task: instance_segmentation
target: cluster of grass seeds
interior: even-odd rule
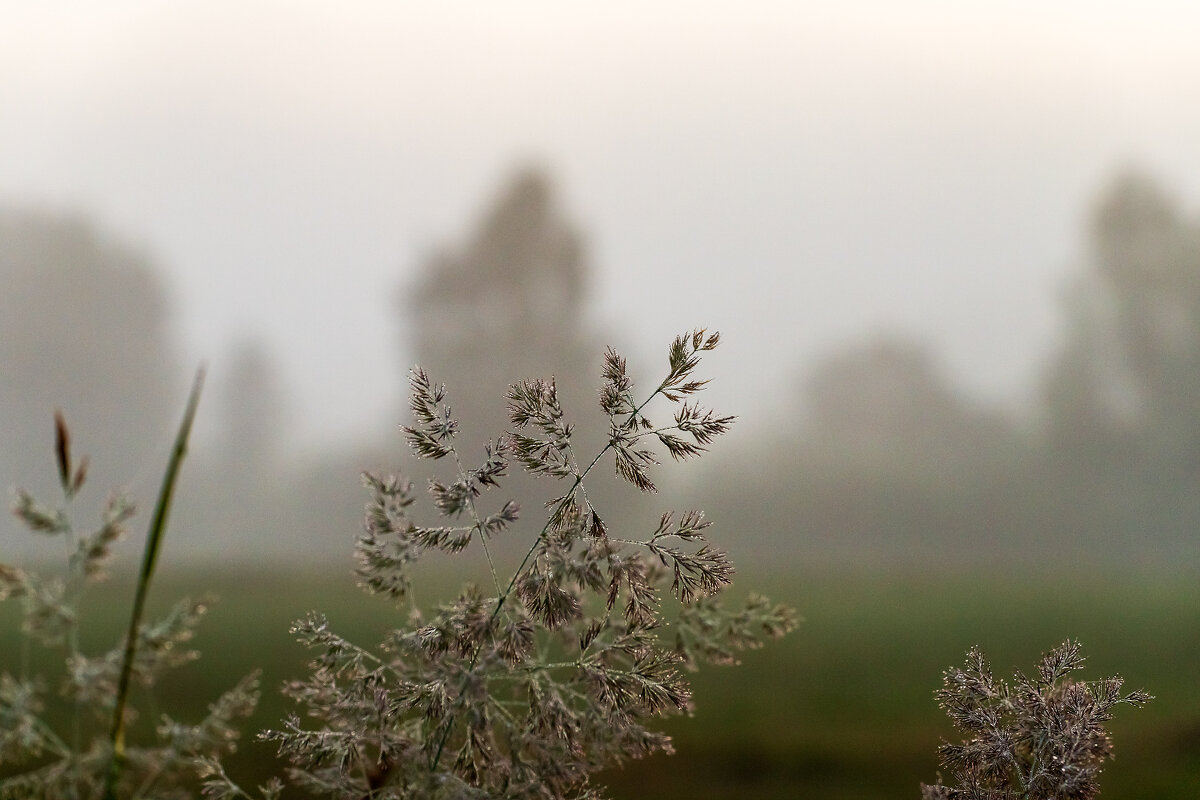
[[[1153,698],[1141,690],[1122,694],[1123,678],[1113,677],[1091,682],[1071,680],[1068,676],[1083,666],[1079,643],[1068,641],[1043,656],[1033,677],[1017,673],[1011,683],[994,679],[990,666],[977,647],[969,651],[964,668],[947,670],[938,700],[956,726],[969,737],[961,744],[944,743],[940,750],[942,765],[952,773],[956,785],[922,785],[923,800],[1089,800],[1099,794],[1098,780],[1103,764],[1112,756],[1112,744],[1106,725],[1118,704],[1140,707]]]
[[[700,330],[674,339],[663,380],[638,401],[623,358],[610,349],[605,355],[599,402],[607,432],[605,446],[581,459],[553,380],[521,380],[506,392],[511,430],[483,446],[482,460],[469,462],[455,439],[459,421],[452,415],[445,390],[419,368],[410,375],[412,424],[403,430],[416,456],[451,464],[448,477],[429,481],[428,494],[444,525],[418,525],[411,512],[418,495],[404,476],[364,476],[372,496],[357,549],[361,585],[406,607],[404,622],[370,650],[343,639],[319,613],[297,622],[293,631],[315,654],[308,678],[288,684],[284,691],[303,711],[264,735],[292,765],[290,781],[320,796],[339,798],[584,798],[601,796],[590,777],[601,769],[672,748],[669,737],[651,727],[654,718],[690,711],[693,697],[686,673],[700,662],[733,663],[737,652],[784,634],[795,626],[795,613],[755,595],[729,609],[719,601],[734,572],[727,554],[708,541],[710,523],[701,512],[664,513],[640,531],[613,531],[588,493],[589,478],[607,456],[615,473],[643,492],[654,492],[655,442],[676,459],[697,457],[734,422],[693,402],[705,382],[692,378],[703,354],[717,346],[719,336]],[[458,552],[480,547],[492,569],[488,586],[465,585],[454,601],[424,609],[412,598],[410,572],[427,551]],[[527,472],[556,483],[555,496],[529,528],[519,503],[496,495],[514,463]],[[512,572],[500,572],[492,541],[500,536],[524,536],[529,545]],[[207,791],[213,798],[249,797],[214,765]],[[667,422],[657,425],[648,417],[652,400],[673,407]],[[668,613],[666,597],[676,598],[682,610]]]

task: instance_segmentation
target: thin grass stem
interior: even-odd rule
[[[111,757],[105,780],[103,795],[105,800],[116,800],[116,786],[125,763],[125,709],[127,705],[139,630],[149,589],[166,529],[180,467],[187,451],[187,445],[205,377],[205,370],[202,365],[197,371],[162,483],[148,533],[141,570],[139,574],[122,663],[110,735]]]

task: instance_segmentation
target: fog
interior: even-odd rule
[[[208,475],[190,527],[217,531],[186,549],[211,554],[229,540],[311,554],[335,549],[297,519],[354,535],[358,469],[401,462],[405,372],[413,362],[444,356],[447,381],[471,379],[461,362],[597,376],[603,346],[614,344],[649,381],[673,335],[700,326],[721,330],[724,344],[704,366],[714,380],[705,400],[742,420],[704,465],[678,466],[679,484],[733,507],[754,485],[729,487],[722,468],[749,480],[758,468],[783,482],[769,489],[815,509],[800,549],[826,544],[835,558],[884,558],[936,526],[922,552],[978,524],[988,503],[1026,508],[1002,530],[1072,528],[1060,555],[1088,549],[1093,515],[1127,556],[1135,529],[1092,503],[1117,476],[1160,451],[1127,445],[1186,429],[1185,403],[1146,422],[1151,389],[1127,390],[1128,374],[1096,392],[1126,394],[1121,431],[1095,446],[1139,455],[1104,462],[1101,476],[1064,473],[1083,451],[1053,448],[1054,397],[1072,396],[1056,377],[1098,361],[1082,330],[1107,324],[1082,311],[1106,260],[1098,209],[1163,204],[1171,221],[1158,234],[1187,251],[1200,183],[1200,106],[1195,102],[1200,12],[1171,3],[1005,3],[1002,9],[935,2],[758,5],[752,14],[728,4],[358,4],[348,11],[318,5],[254,2],[169,5],[0,2],[0,170],[4,431],[3,484],[45,485],[53,408],[62,407],[97,464],[96,483],[127,483],[148,504],[192,368],[207,360],[212,375],[198,424],[195,480]],[[486,263],[487,221],[531,179],[544,194],[545,216],[578,240],[578,295],[553,297],[576,318],[537,330],[569,341],[529,362],[445,356],[464,317],[421,314],[411,301],[440,263]],[[937,432],[899,443],[887,438],[914,418],[866,403],[846,410],[863,385],[853,355],[892,371]],[[1031,512],[1015,476],[1038,474],[1029,464],[1093,493],[1069,496],[1091,516],[1064,522],[1051,498]],[[1181,497],[1181,467],[1145,483],[1125,512]],[[895,475],[929,489],[908,521],[884,500],[871,512],[862,497],[896,497]],[[1170,504],[1171,544],[1177,555],[1190,513]],[[320,521],[285,500],[298,494],[332,507]],[[1010,493],[966,503],[999,474]],[[1138,338],[1116,324],[1117,351]],[[82,343],[122,358],[100,361]],[[862,511],[852,524],[831,509]],[[1190,255],[1167,260],[1187,273]],[[1184,391],[1159,379],[1165,397]],[[893,426],[870,438],[881,417]]]

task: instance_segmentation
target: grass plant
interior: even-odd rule
[[[1091,682],[1073,680],[1068,676],[1084,666],[1079,643],[1069,640],[1042,656],[1035,675],[1016,674],[1011,682],[996,679],[980,648],[969,650],[964,667],[946,670],[943,687],[936,695],[955,726],[968,736],[962,744],[944,743],[940,749],[942,765],[952,772],[954,785],[922,785],[922,800],[1090,800],[1099,794],[1098,778],[1103,765],[1113,754],[1107,725],[1117,704],[1141,707],[1153,697],[1140,690],[1122,694],[1123,678],[1113,677]]]
[[[360,646],[315,611],[294,624],[291,630],[313,654],[306,677],[283,684],[294,713],[259,738],[279,751],[290,786],[321,797],[357,800],[460,798],[600,798],[613,768],[655,753],[671,753],[676,724],[660,719],[693,713],[693,671],[703,664],[727,665],[796,626],[794,611],[751,592],[726,593],[734,571],[727,554],[710,540],[710,522],[700,510],[668,511],[648,520],[641,530],[617,529],[592,486],[602,463],[641,493],[655,494],[659,452],[681,461],[698,457],[735,422],[695,402],[707,382],[693,377],[703,355],[718,346],[719,336],[698,330],[673,340],[661,382],[637,399],[624,359],[612,349],[604,355],[599,404],[606,436],[598,450],[582,455],[553,380],[520,380],[506,394],[511,429],[484,444],[474,462],[459,443],[447,391],[418,368],[410,376],[412,423],[402,430],[415,456],[447,467],[425,487],[435,525],[419,522],[419,493],[404,475],[363,475],[370,499],[355,550],[359,584],[380,601],[370,606],[394,620],[374,647]],[[0,800],[34,797],[107,800],[122,798],[279,798],[285,782],[256,773],[257,791],[246,791],[226,770],[239,728],[259,700],[257,672],[217,698],[194,724],[176,720],[193,712],[196,701],[161,678],[174,668],[186,672],[198,655],[188,644],[211,601],[184,599],[156,623],[142,620],[201,389],[198,375],[167,467],[135,584],[128,632],[114,647],[93,656],[80,634],[81,612],[135,508],[120,494],[111,497],[94,532],[78,535],[68,509],[87,476],[87,460],[73,461],[66,421],[56,416],[55,455],[63,501],[48,507],[19,490],[12,511],[33,533],[65,539],[70,554],[62,575],[44,575],[0,564],[0,598],[20,601],[22,633],[15,672],[0,674]],[[938,698],[967,741],[940,748],[951,782],[920,788],[926,799],[1085,800],[1098,795],[1098,771],[1112,752],[1108,724],[1114,705],[1145,703],[1145,693],[1122,694],[1120,678],[1084,683],[1068,677],[1083,664],[1078,645],[1070,641],[1043,657],[1035,676],[997,682],[979,649],[971,650],[965,668],[949,670]],[[827,751],[844,727],[861,747],[863,722],[830,687],[853,679],[845,665],[811,682],[826,686],[810,710],[816,731],[794,731],[774,743],[820,741]],[[480,584],[466,583],[447,603],[419,603],[414,574],[436,556],[441,571],[470,549],[488,566]],[[797,678],[792,667],[755,660],[774,690],[717,710],[733,728],[750,730],[747,716],[779,714],[779,698]],[[554,487],[551,501],[531,512],[501,491],[516,468]],[[184,715],[139,716],[134,708],[153,708],[154,684],[184,707]],[[933,603],[945,628],[961,635],[963,605],[952,619],[941,591]],[[879,664],[863,656],[864,633],[847,665],[866,663],[877,688]],[[881,696],[871,701],[879,719],[899,713]],[[903,629],[905,616],[867,624]],[[62,669],[58,677],[43,668],[55,657]],[[962,597],[985,602],[974,584]],[[777,782],[774,797],[795,791]],[[745,752],[770,750],[760,741]]]
[[[67,508],[86,481],[88,459],[72,460],[68,426],[60,413],[55,416],[55,452],[63,502],[56,507],[44,506],[20,489],[12,511],[33,533],[66,539],[69,555],[64,575],[44,575],[0,564],[0,598],[20,598],[23,614],[19,674],[0,673],[0,764],[6,769],[0,781],[0,799],[14,800],[37,797],[53,800],[190,797],[195,791],[199,758],[229,753],[238,734],[235,721],[248,715],[257,702],[257,677],[249,676],[219,698],[200,722],[189,725],[162,713],[145,743],[127,744],[127,730],[138,718],[129,698],[134,682],[147,691],[169,670],[194,660],[199,654],[186,646],[210,601],[182,599],[166,617],[153,623],[144,622],[144,609],[203,382],[203,371],[198,372],[165,474],[148,535],[126,637],[106,652],[88,656],[81,645],[80,618],[88,591],[107,578],[106,564],[136,508],[127,497],[115,493],[106,504],[98,530],[79,536]],[[31,644],[61,653],[62,674],[53,685],[49,675],[31,673]]]
[[[165,533],[176,486],[203,386],[205,372],[202,367],[197,373],[165,472],[144,548],[142,565],[138,576],[129,627],[127,632],[114,705],[110,735],[111,756],[103,791],[105,800],[116,800],[116,788],[127,761],[125,746],[127,716],[126,711],[137,651],[139,636],[147,598]],[[71,472],[65,426],[59,416],[57,429],[59,433],[57,451],[59,455],[60,474],[63,478]]]
[[[506,396],[512,430],[483,445],[482,459],[471,466],[455,438],[459,426],[443,388],[418,367],[410,377],[412,423],[403,432],[417,457],[452,464],[449,477],[430,480],[427,491],[442,524],[429,526],[415,522],[416,492],[405,476],[363,476],[372,496],[357,549],[359,577],[365,590],[391,598],[403,609],[403,625],[390,631],[375,649],[362,648],[333,631],[324,615],[313,613],[293,626],[301,642],[316,652],[308,678],[288,684],[284,692],[306,712],[263,734],[291,762],[290,781],[323,796],[339,798],[587,798],[601,796],[590,776],[607,767],[672,749],[670,738],[649,724],[656,717],[691,712],[693,695],[685,672],[701,663],[734,664],[737,652],[784,634],[796,624],[793,611],[753,594],[731,609],[718,602],[734,571],[726,553],[708,542],[709,522],[700,511],[666,512],[640,532],[612,531],[587,491],[593,470],[609,455],[616,474],[642,492],[657,492],[650,469],[658,463],[654,442],[677,460],[697,457],[734,423],[693,401],[707,382],[693,377],[702,355],[718,346],[719,336],[698,330],[673,340],[664,379],[638,401],[623,357],[610,349],[605,355],[599,404],[607,426],[606,444],[585,458],[574,449],[573,432],[552,380],[525,380],[512,385]],[[411,590],[411,569],[429,551],[456,553],[479,547],[490,569],[486,588],[467,583],[454,601],[429,609],[417,603]],[[509,574],[502,573],[492,543],[497,537],[519,535],[524,511],[515,499],[492,500],[512,464],[559,487],[527,533],[525,553]],[[214,763],[206,792],[218,798],[250,797]],[[657,426],[646,416],[653,400],[673,405],[672,421]],[[668,594],[680,602],[672,615],[663,606]]]

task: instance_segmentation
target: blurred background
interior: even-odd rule
[[[417,362],[446,384],[470,442],[499,433],[508,381],[553,374],[581,431],[602,421],[594,400],[604,346],[621,350],[645,386],[658,381],[671,336],[702,326],[722,332],[722,345],[701,368],[714,382],[703,399],[740,422],[703,460],[661,469],[661,497],[611,499],[619,523],[652,526],[665,507],[703,506],[740,569],[738,586],[768,589],[807,617],[800,631],[731,672],[700,676],[697,718],[672,725],[681,753],[613,776],[614,794],[792,797],[903,797],[936,778],[936,743],[951,732],[931,698],[942,671],[978,643],[1005,673],[1071,636],[1083,639],[1091,678],[1119,672],[1160,699],[1119,721],[1105,796],[1195,797],[1200,790],[1200,491],[1200,9],[1172,2],[1075,2],[611,3],[173,3],[0,2],[0,483],[54,498],[53,410],[61,407],[93,472],[76,514],[85,521],[115,485],[151,504],[193,369],[206,360],[210,375],[166,550],[162,590],[216,584],[224,597],[190,695],[198,705],[265,657],[269,684],[304,668],[286,624],[314,605],[342,609],[345,625],[373,631],[390,611],[356,599],[351,548],[362,515],[361,469],[415,470],[402,438],[407,370]],[[62,550],[0,521],[0,561],[38,562]],[[266,728],[283,712],[277,698],[255,723]],[[267,577],[256,593],[236,575]]]

